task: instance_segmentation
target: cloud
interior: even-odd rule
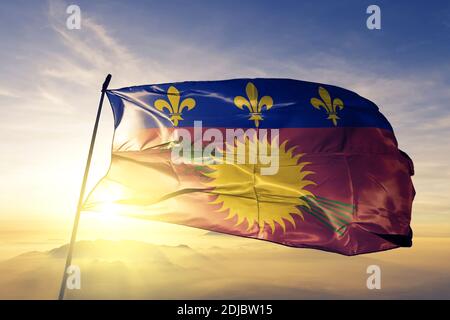
[[[207,80],[242,77],[275,77],[294,78],[337,85],[353,90],[375,102],[393,125],[401,147],[411,155],[416,164],[416,187],[418,191],[417,202],[421,211],[432,210],[430,203],[438,199],[442,206],[450,204],[447,173],[450,167],[447,157],[450,152],[448,141],[450,126],[450,109],[446,107],[450,98],[450,91],[447,78],[449,65],[439,66],[440,70],[418,71],[412,68],[407,72],[380,72],[377,66],[366,66],[353,63],[345,57],[322,52],[313,55],[298,53],[285,56],[275,49],[253,45],[240,45],[228,50],[222,46],[219,37],[213,42],[205,43],[201,33],[187,40],[172,34],[169,38],[163,33],[148,37],[146,32],[131,34],[124,39],[108,20],[102,24],[93,11],[82,13],[82,30],[68,30],[65,25],[67,2],[50,0],[46,17],[50,28],[51,45],[34,43],[28,45],[39,46],[39,55],[34,57],[29,71],[23,75],[22,83],[26,83],[26,91],[22,91],[24,86],[0,86],[0,94],[5,112],[0,133],[5,137],[4,148],[6,155],[2,161],[5,167],[16,157],[18,148],[33,150],[36,161],[43,162],[35,165],[37,170],[49,170],[48,164],[55,149],[72,150],[59,156],[61,163],[74,164],[74,157],[82,163],[86,142],[90,133],[101,84],[107,73],[113,73],[112,87],[118,87],[142,84],[190,80]],[[106,134],[98,143],[108,154],[111,137]],[[111,133],[111,122],[103,121],[100,133]],[[427,163],[434,163],[440,169],[429,169]],[[54,201],[55,195],[49,192],[47,202]],[[62,205],[69,195],[59,195]],[[69,179],[75,188],[77,177]],[[384,62],[380,61],[379,69],[385,69]],[[24,152],[22,162],[27,161],[28,155]],[[17,190],[23,193],[24,187],[17,185]],[[111,117],[110,113],[105,112],[104,116]]]
[[[16,90],[9,89],[4,87],[0,87],[0,96],[8,98],[17,98],[20,96],[14,91]]]
[[[51,26],[63,46],[59,52],[52,55],[53,63],[42,66],[42,75],[48,77],[53,78],[86,87],[98,87],[101,82],[99,76],[104,77],[107,73],[120,74],[130,74],[130,76],[137,76],[142,68],[140,63],[133,53],[124,46],[118,43],[106,30],[103,26],[99,24],[85,12],[83,12],[81,30],[70,30],[66,28],[65,21],[65,15],[61,14],[62,10],[66,7],[66,3],[59,1],[51,1],[49,5],[48,17]]]
[[[450,129],[450,114],[446,114],[446,115],[439,117],[432,122],[428,123],[426,123],[422,126],[420,127],[426,130],[431,129],[433,130]]]

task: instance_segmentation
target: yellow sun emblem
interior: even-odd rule
[[[189,111],[194,108],[196,104],[194,99],[188,98],[181,100],[180,97],[180,92],[174,86],[170,86],[167,92],[167,97],[169,102],[163,99],[159,99],[155,101],[154,105],[156,109],[162,111],[166,108],[168,110],[170,115],[170,119],[175,127],[178,126],[179,121],[183,120],[182,116],[182,112],[186,107]]]
[[[262,232],[266,223],[269,225],[272,233],[275,233],[275,223],[279,224],[284,232],[286,228],[286,221],[288,221],[295,227],[294,214],[304,219],[302,212],[299,207],[303,206],[309,209],[309,203],[303,199],[315,196],[304,188],[315,183],[305,178],[314,172],[304,170],[304,167],[310,163],[299,161],[304,154],[294,154],[295,147],[286,150],[287,140],[279,146],[279,171],[273,175],[261,175],[261,168],[267,166],[259,161],[254,164],[248,164],[247,158],[245,164],[233,163],[221,163],[209,166],[212,170],[203,174],[212,179],[207,184],[215,189],[211,191],[216,197],[210,203],[215,204],[221,204],[220,212],[228,212],[227,220],[237,217],[236,226],[240,225],[245,222],[248,231],[257,224]],[[236,140],[234,147],[235,156],[239,150],[246,150],[246,158],[255,143],[259,145],[257,150],[260,154],[262,144],[255,140],[246,139],[244,143]],[[265,142],[268,149],[265,154],[270,153],[270,143]],[[229,147],[226,153],[231,152]]]

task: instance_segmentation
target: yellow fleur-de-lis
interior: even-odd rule
[[[240,96],[236,96],[234,99],[234,103],[239,109],[243,110],[244,105],[249,110],[250,116],[249,120],[253,120],[255,122],[255,126],[259,128],[259,122],[263,120],[262,113],[262,109],[265,105],[267,111],[273,106],[273,99],[269,96],[264,96],[258,101],[258,91],[256,87],[253,83],[249,82],[246,87],[246,92],[248,99],[244,97]]]
[[[321,107],[325,109],[328,115],[328,119],[332,121],[335,127],[337,125],[337,120],[341,119],[337,116],[337,107],[341,111],[344,107],[342,100],[338,98],[334,98],[332,102],[329,92],[324,88],[319,86],[319,94],[322,100],[313,97],[310,101],[313,106],[317,109]]]
[[[183,99],[180,103],[180,94],[178,90],[174,86],[170,86],[167,92],[167,97],[169,102],[163,99],[156,100],[154,104],[155,108],[161,111],[165,109],[169,110],[170,115],[170,119],[175,127],[178,126],[179,121],[183,120],[182,116],[182,112],[186,107],[188,111],[194,108],[196,104],[195,99],[189,98]]]

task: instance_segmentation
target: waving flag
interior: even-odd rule
[[[167,222],[219,232],[270,241],[290,246],[314,248],[349,255],[392,249],[401,246],[411,246],[412,232],[410,228],[411,208],[415,192],[411,180],[413,165],[409,157],[399,149],[391,126],[375,104],[351,91],[334,86],[287,79],[237,79],[222,81],[200,81],[138,86],[106,91],[114,114],[115,128],[110,169],[86,199],[83,209],[89,211],[108,210],[128,216]]]

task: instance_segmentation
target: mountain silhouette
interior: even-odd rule
[[[417,246],[412,249],[402,249],[374,254],[351,257],[313,250],[290,248],[261,241],[247,240],[231,246],[212,245],[206,248],[193,248],[185,244],[171,246],[127,240],[116,241],[104,240],[76,242],[72,264],[79,266],[81,271],[81,290],[66,290],[66,299],[301,299],[320,298],[325,299],[368,298],[372,299],[387,298],[450,298],[450,278],[448,272],[450,253],[447,246],[439,247],[442,264],[431,263],[432,259],[420,259],[428,252],[428,246]],[[57,297],[68,247],[64,245],[48,251],[31,251],[0,262],[0,299],[53,299]],[[367,267],[372,264],[379,265],[382,270],[382,290],[367,290]],[[428,239],[432,246],[438,240]]]

